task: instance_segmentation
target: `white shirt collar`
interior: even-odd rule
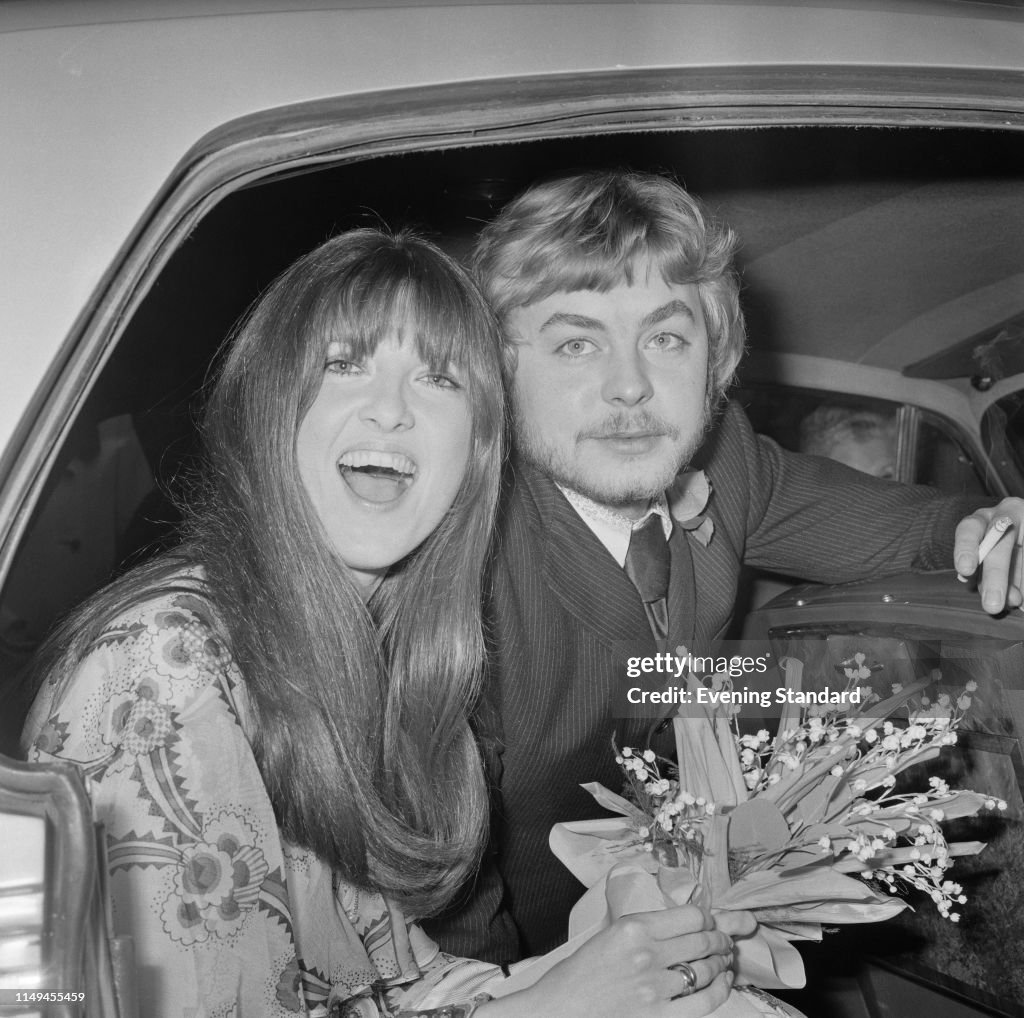
[[[659,515],[667,541],[670,537],[673,525],[666,496],[662,493],[652,500],[647,512],[639,519],[635,521],[611,508],[596,502],[570,489],[557,485],[577,513],[618,563],[620,567],[624,566],[632,532],[640,527],[653,515]]]

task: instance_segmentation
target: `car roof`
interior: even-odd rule
[[[716,106],[746,102],[745,123],[757,123],[760,73],[765,68],[807,68],[803,90],[818,88],[825,104],[838,87],[850,103],[858,72],[880,80],[879,91],[930,74],[982,98],[991,89],[1019,97],[994,104],[1021,122],[1020,82],[1024,58],[1024,10],[998,2],[638,3],[471,3],[237,2],[116,3],[111,0],[8,2],[0,4],[0,217],[5,235],[0,254],[0,337],[0,473],[0,482],[16,451],[8,441],[52,379],[53,366],[94,312],[110,272],[155,211],[155,198],[215,146],[210,139],[267,110],[290,110],[348,95],[367,98],[462,83],[492,82],[489,102],[515,107],[519,85],[553,80],[586,92],[588,74],[607,94],[639,74],[656,83],[658,75],[676,69],[723,73],[741,99],[720,98],[713,85],[705,101],[714,124]],[[818,115],[806,102],[788,114],[792,123]],[[854,69],[848,81],[818,72],[831,66]],[[442,130],[430,144],[445,144]]]
[[[765,336],[777,352],[814,355],[900,371],[1024,310],[1024,195],[1018,167],[1006,166],[1006,177],[942,177],[937,168],[935,179],[894,174],[888,179],[842,180],[788,188],[785,221],[770,211],[779,196],[769,191],[731,195],[725,216],[742,239],[746,286],[772,301],[772,328],[752,328],[763,348]]]

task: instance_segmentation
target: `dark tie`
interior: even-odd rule
[[[665,536],[661,517],[652,513],[643,525],[632,532],[624,566],[626,573],[641,595],[652,632],[657,640],[665,640],[668,635],[667,595],[669,586],[670,548]]]

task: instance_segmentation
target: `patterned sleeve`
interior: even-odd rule
[[[196,595],[174,594],[141,605],[104,630],[66,682],[53,677],[39,693],[23,738],[29,760],[63,760],[77,764],[87,777],[95,814],[105,828],[113,933],[134,940],[140,1012],[150,1018],[284,1018],[300,1014],[316,1018],[387,1018],[405,1009],[465,1001],[504,977],[497,967],[446,955],[381,894],[353,888],[312,853],[283,842],[246,733],[251,727],[245,683],[220,637],[208,604]]]
[[[197,597],[178,594],[142,606],[104,630],[66,684],[47,683],[34,706],[25,735],[30,760],[64,759],[78,764],[87,775],[96,814],[106,830],[113,930],[134,940],[141,1013],[157,1018],[221,1018],[244,1015],[286,1016],[306,1012],[294,979],[296,965],[284,875],[283,853],[272,809],[236,708],[238,673],[209,619],[209,608]]]
[[[499,966],[444,954],[419,926],[407,920],[400,909],[377,892],[356,888],[334,875],[309,851],[285,846],[285,861],[295,939],[299,949],[299,971],[308,1004],[323,1005],[332,1018],[387,1018],[465,1002],[483,992],[493,992],[506,978]]]

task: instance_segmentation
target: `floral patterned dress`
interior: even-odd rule
[[[52,678],[38,695],[23,736],[29,760],[72,760],[87,774],[96,814],[106,831],[113,933],[134,938],[140,1013],[152,1018],[269,1018],[300,1015],[368,1018],[469,999],[503,977],[495,967],[448,956],[379,894],[363,892],[339,880],[318,857],[283,841],[246,733],[252,730],[245,682],[222,640],[207,600],[179,592],[155,598],[127,612],[101,634],[67,683]]]

